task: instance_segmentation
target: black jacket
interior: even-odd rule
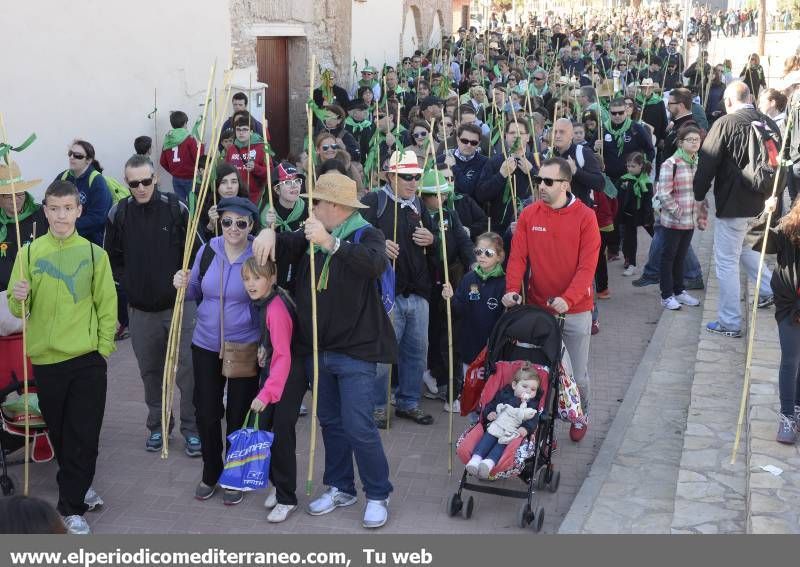
[[[0,256],[0,292],[7,289],[16,256],[18,252],[16,236],[16,230],[13,222],[7,225],[7,234],[4,242],[0,242],[0,246],[5,245],[5,249]],[[20,222],[20,233],[23,246],[27,243],[31,242],[34,238],[47,233],[49,225],[44,213],[43,207],[39,206],[36,212]],[[36,227],[34,235],[34,223]]]
[[[329,104],[335,104],[346,110],[350,100],[346,90],[337,85],[333,85],[332,90],[334,96],[334,100],[327,103]],[[324,96],[321,88],[316,88],[313,93],[314,102],[321,108],[324,104]]]
[[[485,212],[471,196],[467,195],[457,195],[454,203],[454,207],[464,227],[469,228],[469,236],[474,241],[478,236],[487,231],[487,224],[488,218]]]
[[[475,260],[472,241],[465,231],[457,211],[445,209],[443,212],[445,229],[448,267],[460,261],[465,271],[469,270]],[[427,254],[430,274],[434,283],[439,284],[444,282],[443,264],[441,260],[441,241],[439,217],[438,210],[425,212],[433,226],[433,232],[439,245],[434,251]]]
[[[111,208],[107,217],[104,246],[109,258],[115,281],[121,284],[128,297],[128,302],[132,307],[142,311],[155,312],[173,308],[177,293],[172,283],[172,277],[181,267],[190,211],[172,194],[166,194],[156,190],[149,202],[139,205],[132,196],[122,200]]]
[[[593,190],[602,190],[605,185],[605,180],[595,153],[589,147],[583,146],[581,150],[583,155],[583,167],[581,167],[576,155],[577,151],[577,147],[574,143],[563,153],[559,153],[554,147],[554,156],[566,159],[570,157],[575,161],[577,169],[572,178],[571,187],[571,192],[586,205],[592,208],[594,204],[591,194]]]
[[[641,151],[649,161],[653,160],[655,153],[651,135],[648,129],[641,124],[633,122],[630,129],[624,136],[624,143],[621,153],[618,149],[617,143],[611,134],[603,130],[604,137],[603,156],[605,164],[605,171],[609,178],[614,180],[618,179],[627,172],[625,156],[634,151]]]
[[[504,310],[501,300],[505,292],[505,276],[490,278],[484,281],[473,271],[469,271],[460,281],[452,299],[453,311],[459,322],[457,335],[459,350],[462,360],[466,363],[472,362],[486,345],[491,332]]]
[[[748,143],[751,121],[765,121],[775,132],[779,131],[773,120],[749,106],[718,119],[712,126],[707,135],[700,150],[698,164],[693,183],[695,199],[701,202],[706,196],[713,180],[716,205],[716,217],[723,218],[755,217],[760,214],[764,207],[765,195],[755,191],[744,175],[743,170],[748,163]]]
[[[511,178],[506,179],[500,173],[500,168],[505,160],[503,153],[496,153],[486,163],[475,191],[474,197],[479,204],[490,207],[488,212],[491,219],[491,226],[493,231],[503,235],[504,230],[515,220],[510,190],[506,193],[507,183]],[[517,205],[520,209],[522,202],[532,194],[528,176],[519,167],[514,170],[513,176],[516,180],[516,195]],[[525,156],[533,166],[530,172],[531,179],[537,172],[536,161],[531,153]]]
[[[454,156],[455,164],[451,169],[453,173],[455,191],[460,194],[468,195],[474,197],[476,186],[477,186],[484,167],[487,161],[487,157],[481,153],[477,153],[469,160],[464,160]]]
[[[335,352],[368,362],[391,363],[397,360],[397,344],[390,320],[384,309],[376,283],[386,268],[385,238],[379,230],[367,226],[362,233],[359,243],[353,243],[354,234],[343,240],[339,249],[330,259],[328,288],[317,292],[317,321],[319,350]],[[289,262],[298,265],[296,302],[298,322],[298,354],[306,355],[312,353],[312,322],[310,284],[310,257],[307,253],[308,244],[302,231],[278,233],[276,253],[279,260],[286,255]],[[322,251],[315,254],[315,270],[317,283],[326,258]]]
[[[680,129],[687,125],[692,125],[699,128],[699,124],[695,120],[693,114],[690,112],[685,115],[672,121],[672,126],[666,133],[664,140],[663,149],[659,155],[659,163],[663,163],[667,159],[673,155],[677,149],[677,134]]]
[[[774,296],[776,311],[774,316],[779,323],[787,317],[792,317],[792,321],[796,324],[800,324],[800,250],[782,231],[773,228],[769,232],[767,246],[767,253],[776,253],[777,267],[773,272],[771,285]]]

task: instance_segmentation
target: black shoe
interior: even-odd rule
[[[774,296],[770,295],[765,297],[759,297],[758,302],[758,308],[761,309],[766,308],[774,304]]]
[[[386,430],[388,427],[388,423],[386,411],[385,409],[375,409],[373,412],[373,417],[376,427],[380,429]]]
[[[684,288],[687,290],[701,290],[705,288],[704,283],[702,277],[691,279],[684,279]]]
[[[424,413],[424,411],[419,408],[415,408],[408,410],[402,410],[398,408],[395,411],[395,416],[401,418],[409,419],[420,425],[429,425],[433,423],[433,416]]]
[[[643,275],[643,276],[638,279],[634,280],[631,282],[634,287],[643,287],[651,285],[659,284],[661,282],[657,279],[652,279],[647,277]],[[691,289],[688,286],[687,289]]]
[[[223,505],[230,506],[238,504],[243,501],[243,491],[230,489],[225,489],[223,493]]]

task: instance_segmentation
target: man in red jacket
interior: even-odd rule
[[[267,160],[263,140],[258,134],[253,134],[248,117],[238,116],[235,120],[235,136],[234,143],[227,150],[225,160],[236,168],[242,180],[248,187],[250,199],[253,203],[258,204],[266,183],[268,168],[272,166]]]
[[[512,242],[506,277],[506,293],[502,300],[506,308],[521,303],[520,291],[528,263],[531,271],[526,297],[528,302],[565,316],[564,341],[571,361],[575,379],[580,391],[584,410],[588,417],[589,393],[588,360],[591,331],[593,300],[592,284],[598,260],[600,236],[595,213],[570,192],[572,173],[569,162],[561,158],[552,158],[542,162],[538,175],[532,179],[540,187],[541,199],[525,208],[518,219]],[[588,427],[583,423],[576,423],[569,429],[572,441],[581,441]]]

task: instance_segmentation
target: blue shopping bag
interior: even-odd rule
[[[259,430],[259,414],[256,415],[253,427],[247,427],[250,420],[250,412],[248,412],[242,428],[231,433],[228,437],[230,448],[226,457],[223,472],[218,483],[224,488],[243,491],[252,491],[267,488],[271,455],[270,448],[273,444],[274,436],[272,432]]]

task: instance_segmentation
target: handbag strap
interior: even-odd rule
[[[243,423],[241,429],[246,429],[248,424],[250,420],[251,413],[253,413],[252,410],[248,410]],[[259,423],[260,413],[256,413],[254,423],[254,429],[259,429]]]

